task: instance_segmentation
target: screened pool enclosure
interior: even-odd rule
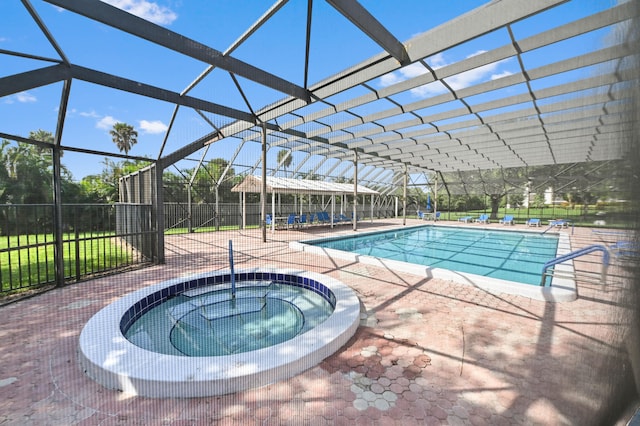
[[[578,208],[586,221],[603,220],[624,227],[631,134],[637,131],[637,117],[631,113],[639,85],[630,23],[639,15],[638,2],[597,2],[596,8],[579,8],[579,0],[512,0],[469,3],[468,9],[433,26],[420,27],[425,5],[398,6],[398,16],[380,16],[375,2],[336,0],[306,2],[278,0],[258,11],[248,7],[245,22],[227,22],[236,32],[210,30],[210,38],[187,26],[155,23],[99,0],[25,0],[0,6],[4,20],[19,21],[25,34],[43,41],[37,45],[10,37],[0,45],[2,62],[0,135],[7,147],[34,146],[45,153],[52,178],[51,200],[41,212],[18,215],[8,199],[0,200],[1,228],[8,241],[2,249],[2,292],[45,284],[60,284],[109,269],[164,261],[164,236],[167,229],[259,226],[266,230],[265,217],[273,208],[265,190],[244,196],[231,189],[251,176],[262,181],[278,178],[345,184],[352,189],[339,195],[349,213],[368,219],[393,216],[414,216],[428,203],[451,220],[471,210],[500,215],[515,208],[520,221],[530,218],[531,209],[546,209],[550,217]],[[140,170],[120,175],[118,196],[104,212],[91,214],[95,221],[78,224],[63,186],[65,162],[79,158],[97,165],[103,160],[136,162]],[[114,92],[116,107],[151,110],[164,125],[153,141],[140,127],[139,144],[123,152],[105,136],[106,144],[86,136],[79,124],[79,95],[91,97],[97,106],[105,94]],[[104,251],[108,240],[118,240],[126,254],[106,268],[86,269],[76,251],[82,240]],[[18,271],[15,264],[37,248],[50,245],[53,255],[37,261],[46,265],[47,273],[24,284],[6,285]],[[326,210],[333,195],[283,194],[284,209]],[[133,67],[120,66],[117,59],[98,53],[114,44],[125,50],[132,39],[146,47]],[[26,93],[38,98],[53,92],[57,101],[42,114],[35,101],[17,109],[14,102]],[[44,142],[26,134],[33,129],[50,129],[54,140]],[[214,1],[202,8],[219,22],[226,18]],[[345,40],[361,41],[365,47],[351,53]],[[17,117],[31,116],[30,129],[19,127]],[[44,239],[7,237],[23,235],[26,228]],[[171,67],[170,78],[155,71],[160,67]],[[69,40],[85,40],[83,48]],[[252,53],[267,49],[269,57]],[[320,47],[318,39],[332,40]]]

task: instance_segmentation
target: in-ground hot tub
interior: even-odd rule
[[[219,271],[166,281],[131,293],[104,308],[91,318],[82,330],[79,346],[80,363],[86,374],[105,387],[137,395],[153,397],[194,397],[227,394],[275,382],[295,375],[315,365],[344,345],[355,334],[359,321],[359,300],[348,286],[330,277],[305,271],[263,268],[235,271],[235,298],[231,299],[231,272]],[[248,327],[249,339],[234,338],[235,329],[222,332],[223,323],[235,328],[247,323],[250,316],[254,322],[260,316],[271,321],[261,328],[253,322]],[[167,310],[171,319],[162,324],[153,318],[153,312],[168,303],[172,305]],[[271,330],[278,321],[284,322],[284,333],[270,338]],[[328,314],[311,312],[312,306],[327,305],[332,309]],[[227,335],[230,340],[220,345],[211,343]],[[256,293],[247,298],[244,293],[250,287],[255,287]],[[253,345],[264,337],[266,343],[256,350]],[[287,286],[291,286],[297,296],[288,296]],[[163,332],[168,336],[166,341],[158,338]],[[308,302],[322,297],[323,303]],[[199,339],[209,339],[207,344],[200,344]]]

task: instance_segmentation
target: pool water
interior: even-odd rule
[[[435,268],[439,268],[539,286],[542,268],[545,262],[556,257],[558,242],[558,235],[526,232],[473,229],[429,225],[397,231],[390,231],[366,235],[309,241],[305,241],[305,244],[416,264]]]
[[[252,351],[282,343],[313,328],[328,318],[333,311],[331,304],[320,294],[305,288],[267,280],[263,281],[239,282],[233,298],[230,288],[220,289],[208,288],[186,291],[150,310],[140,317],[127,331],[125,337],[135,345],[158,353],[201,357],[229,355]]]

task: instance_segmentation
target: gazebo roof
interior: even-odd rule
[[[294,194],[330,194],[334,195],[341,194],[353,194],[355,186],[351,183],[339,183],[314,180],[284,178],[268,176],[266,180],[267,187],[266,191],[269,193]],[[247,175],[243,181],[232,188],[232,192],[247,192],[260,193],[262,189],[262,178],[252,175]],[[374,190],[361,185],[357,185],[357,191],[358,195],[363,195],[380,194]]]

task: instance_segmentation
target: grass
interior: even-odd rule
[[[55,283],[54,234],[28,234],[15,236],[0,236],[0,295],[26,291]],[[77,237],[74,233],[63,233],[64,276],[68,280],[76,280],[80,278],[130,265],[134,260],[133,250],[112,232],[92,232],[90,233],[79,233]],[[188,228],[174,228],[164,232],[168,235],[188,233]],[[215,232],[216,226],[196,228],[194,232]],[[237,229],[237,226],[220,226],[219,230],[228,230]]]
[[[55,281],[54,238],[52,234],[31,234],[16,236],[0,236],[0,268],[1,294],[18,291],[22,291],[49,284]],[[131,264],[133,257],[132,251],[125,243],[113,238],[113,233],[80,233],[76,238],[76,234],[63,234],[64,275],[68,279],[75,279],[123,266]]]

